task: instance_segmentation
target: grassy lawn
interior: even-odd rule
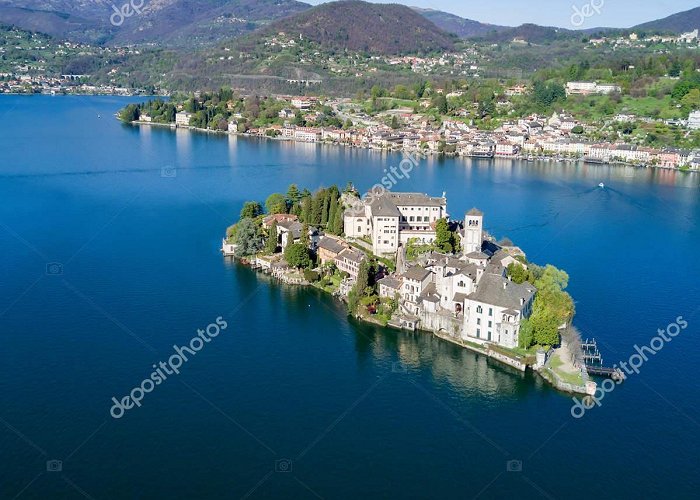
[[[338,272],[330,276],[330,284],[327,284],[327,277],[313,284],[316,287],[330,294],[334,294],[339,288],[342,278]]]
[[[554,354],[551,359],[549,368],[564,382],[577,386],[581,386],[584,382],[579,372],[575,374],[570,372],[565,371],[562,369],[564,362],[560,359],[558,354]]]

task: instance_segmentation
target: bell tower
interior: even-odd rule
[[[482,247],[483,239],[483,214],[480,210],[473,208],[466,214],[465,221],[463,245],[464,254],[466,255],[473,252],[480,252]]]

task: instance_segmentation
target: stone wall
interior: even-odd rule
[[[420,328],[423,330],[438,332],[442,331],[451,336],[460,336],[462,329],[462,318],[457,318],[453,315],[442,312],[440,313],[434,313],[423,311],[420,315]]]

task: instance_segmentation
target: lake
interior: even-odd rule
[[[697,471],[699,390],[694,370],[699,365],[700,175],[663,170],[502,160],[425,159],[393,189],[448,196],[448,211],[457,219],[474,206],[485,212],[485,228],[498,238],[508,237],[525,250],[532,261],[566,269],[577,310],[575,323],[585,336],[598,339],[606,365],[626,360],[680,315],[690,326],[580,419],[571,417],[572,397],[555,391],[530,372],[525,375],[423,333],[404,333],[350,321],[342,304],[317,291],[284,286],[220,256],[221,238],[246,200],[261,200],[293,183],[310,189],[352,181],[363,191],[381,180],[383,170],[399,163],[401,155],[329,146],[288,143],[120,124],[112,115],[131,99],[108,97],[1,96],[0,129],[0,333],[0,445],[2,498],[473,498],[696,497],[700,481]],[[110,407],[170,356],[220,316],[229,326],[120,419],[110,417]]]

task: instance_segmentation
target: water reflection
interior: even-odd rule
[[[388,370],[399,371],[404,367],[409,375],[414,372],[427,372],[439,384],[446,383],[465,396],[509,397],[518,396],[542,387],[542,383],[532,384],[535,375],[524,373],[483,356],[438,338],[427,332],[404,332],[351,320],[350,323],[355,334],[355,345],[359,360],[366,363],[370,359],[376,363],[384,364]],[[400,364],[394,365],[397,360]]]

